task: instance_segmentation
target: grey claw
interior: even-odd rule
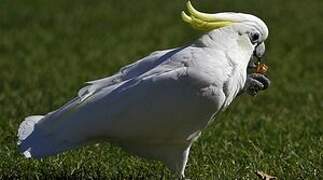
[[[263,84],[263,88],[260,90],[264,90],[266,89],[270,86],[271,82],[265,75],[257,73],[253,73],[249,75],[248,78],[248,79],[250,78],[258,81]]]
[[[256,96],[258,91],[262,90],[263,88],[264,90],[264,85],[260,82],[255,79],[249,78],[246,83],[246,88],[245,90],[248,94],[252,96]]]
[[[246,92],[250,95],[252,96],[256,96],[258,92],[259,91],[267,89],[270,85],[271,82],[270,81],[265,75],[257,73],[251,73],[253,74],[249,74],[244,88],[244,92]]]

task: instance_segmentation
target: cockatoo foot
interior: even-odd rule
[[[244,89],[245,92],[252,96],[256,96],[259,91],[267,89],[270,86],[271,82],[264,74],[257,73],[253,73],[248,75]]]

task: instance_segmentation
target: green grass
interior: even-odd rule
[[[0,8],[0,179],[15,178],[43,179],[68,178],[146,179],[171,179],[171,173],[159,162],[144,160],[127,154],[118,148],[106,143],[86,147],[42,160],[26,160],[17,152],[16,141],[16,133],[19,123],[27,116],[33,114],[43,114],[57,108],[75,95],[84,82],[111,75],[121,67],[142,57],[155,50],[180,46],[197,38],[202,33],[193,30],[181,21],[179,14],[184,8],[185,1],[143,0],[138,1],[120,0],[110,0],[106,1],[92,0],[21,1],[1,0]],[[270,29],[270,36],[267,42],[267,63],[270,67],[269,74],[273,85],[266,91],[254,98],[245,96],[239,98],[205,131],[200,139],[193,146],[185,175],[192,179],[255,179],[255,171],[260,170],[283,179],[323,179],[323,55],[322,51],[323,43],[323,0],[300,1],[288,0],[284,1],[278,0],[267,1],[263,0],[230,1],[222,0],[214,1],[200,0],[193,2],[200,10],[211,12],[228,11],[248,12],[263,17]]]

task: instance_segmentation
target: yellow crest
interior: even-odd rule
[[[231,25],[234,22],[229,20],[218,17],[217,18],[217,14],[209,14],[200,12],[195,9],[190,1],[187,2],[187,7],[188,11],[190,14],[190,16],[188,15],[183,11],[182,12],[182,18],[185,22],[189,23],[192,27],[199,30],[208,31]]]

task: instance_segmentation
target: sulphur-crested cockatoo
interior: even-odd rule
[[[255,63],[251,59],[260,58],[264,53],[264,42],[269,34],[266,24],[260,19],[252,15],[239,13],[225,13],[209,14],[198,12],[189,1],[187,4],[189,15],[182,11],[182,19],[197,29],[207,31],[205,34],[191,44],[173,49],[154,52],[134,63],[122,68],[115,74],[106,78],[90,82],[87,86],[80,89],[76,97],[60,108],[43,116],[29,116],[21,124],[18,131],[18,139],[19,150],[27,157],[41,158],[75,148],[79,146],[100,140],[106,140],[119,145],[129,152],[146,158],[159,160],[167,165],[171,169],[183,176],[191,145],[200,136],[201,132],[210,123],[210,119],[228,106],[240,92],[245,92],[254,95],[260,90],[267,88],[270,81],[262,74],[252,73],[248,75],[247,68]]]

